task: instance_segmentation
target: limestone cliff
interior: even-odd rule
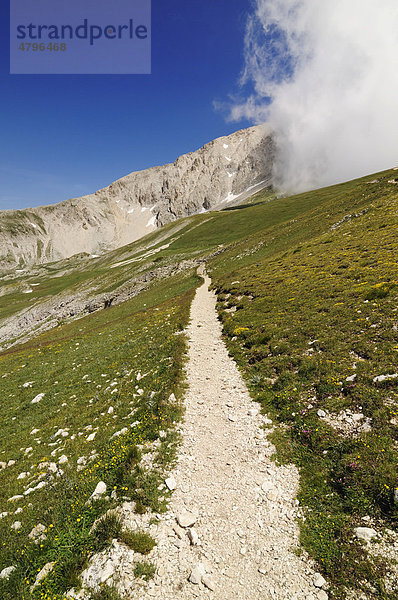
[[[272,138],[264,127],[260,126],[239,131],[229,136],[216,139],[197,151],[181,156],[172,164],[132,173],[93,194],[53,205],[14,211],[0,211],[0,268],[12,268],[62,259],[82,252],[96,255],[125,245],[176,219],[204,211],[222,208],[241,201],[256,191],[270,183],[273,159],[273,145]]]

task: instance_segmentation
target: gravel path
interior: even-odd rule
[[[259,415],[257,406],[251,399],[243,381],[221,338],[221,326],[216,315],[214,294],[208,291],[210,280],[206,276],[205,283],[198,290],[191,309],[191,323],[188,330],[190,340],[187,373],[189,389],[186,399],[186,412],[181,452],[178,464],[169,482],[176,487],[168,513],[159,528],[158,543],[153,558],[158,567],[158,573],[145,593],[139,598],[154,597],[168,599],[212,598],[216,600],[327,600],[326,592],[315,585],[326,584],[314,571],[307,556],[297,557],[293,552],[298,546],[298,529],[296,524],[298,473],[293,466],[277,467],[270,459],[274,449],[266,439],[262,426],[268,420]]]

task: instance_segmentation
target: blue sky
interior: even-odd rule
[[[152,0],[152,76],[89,76],[53,75],[43,76],[9,75],[9,18],[7,1],[1,3],[0,14],[0,209],[25,207],[51,203],[93,192],[132,171],[174,161],[179,155],[196,149],[212,139],[250,125],[248,121],[227,123],[222,113],[214,110],[213,101],[227,101],[229,94],[239,93],[238,80],[243,64],[243,40],[247,15],[252,7],[249,0]]]

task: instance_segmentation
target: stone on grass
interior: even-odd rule
[[[102,481],[100,481],[97,485],[93,493],[90,497],[90,500],[96,500],[100,498],[106,493],[107,489],[107,488],[106,484]]]
[[[20,495],[16,495],[8,499],[9,502],[15,502],[24,498],[24,496]]]
[[[45,394],[46,393],[41,393],[37,395],[36,395],[34,399],[31,402],[31,404],[36,404],[38,403],[44,398]]]
[[[362,527],[358,527],[354,529],[354,532],[357,538],[362,540],[366,542],[370,542],[371,540],[377,536],[377,532],[372,528]]]
[[[15,566],[11,566],[4,568],[0,573],[0,579],[9,579],[9,577],[11,574],[16,568]]]
[[[317,415],[321,418],[327,417],[326,416],[326,412],[324,410],[320,409],[317,411]]]
[[[38,541],[43,541],[47,538],[45,534],[46,528],[43,524],[40,523],[32,529],[28,536],[29,538],[34,540],[37,544]]]
[[[357,376],[357,374],[353,374],[353,375],[346,377],[346,381],[349,382],[354,382],[356,380]]]
[[[32,592],[49,573],[53,570],[55,562],[49,562],[44,566],[38,574],[36,578],[35,582],[31,588],[30,588]]]
[[[58,461],[58,465],[59,463],[60,465],[68,463],[68,457],[66,455],[62,455],[59,459]]]

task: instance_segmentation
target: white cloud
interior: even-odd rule
[[[245,118],[257,123],[267,121],[277,135],[278,159],[275,169],[275,181],[285,190],[298,191],[338,182],[394,166],[398,163],[398,0],[255,0],[256,10],[248,19],[245,40],[245,68],[242,78],[242,85],[252,85],[252,92],[240,103],[231,107],[231,118],[237,120]]]

